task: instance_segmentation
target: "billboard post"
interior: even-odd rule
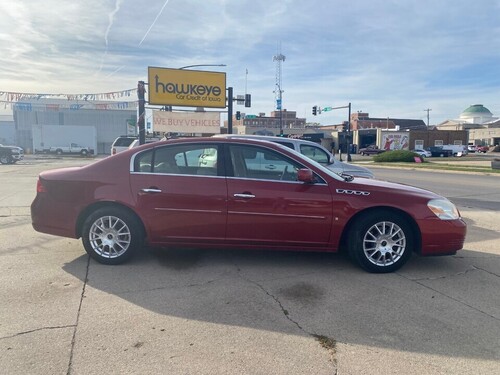
[[[138,106],[138,117],[139,139],[139,144],[145,144],[145,81],[139,81],[137,86]]]

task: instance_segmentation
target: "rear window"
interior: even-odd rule
[[[119,137],[114,141],[113,146],[122,147],[127,147],[137,138],[131,137]]]

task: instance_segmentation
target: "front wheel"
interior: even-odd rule
[[[386,273],[395,271],[405,264],[410,257],[414,247],[414,236],[412,231],[406,220],[398,214],[390,212],[381,211],[367,214],[363,217],[359,218],[352,228],[349,234],[349,254],[354,261],[367,271],[375,273]]]
[[[113,265],[123,263],[131,258],[138,249],[142,246],[144,237],[138,219],[132,214],[120,208],[111,207],[98,209],[85,220],[82,233],[82,241],[85,249],[90,256],[100,263]]]

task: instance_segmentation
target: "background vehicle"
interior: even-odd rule
[[[0,163],[3,164],[13,164],[23,159],[24,157],[24,151],[21,147],[15,146],[5,146],[1,144],[0,145]]]
[[[247,139],[213,138],[180,139],[147,144],[79,168],[56,169],[40,173],[37,185],[37,194],[31,206],[32,225],[36,231],[72,238],[82,238],[84,248],[93,259],[105,264],[124,263],[145,245],[161,247],[172,245],[204,248],[208,247],[333,252],[345,247],[354,261],[369,272],[392,272],[402,266],[414,252],[424,255],[440,255],[453,254],[462,247],[465,239],[466,225],[455,206],[447,199],[428,191],[410,186],[372,179],[356,179],[339,175],[295,151],[274,143]],[[217,155],[216,163],[203,164],[203,155]]]
[[[433,154],[429,151],[421,149],[420,149],[411,150],[411,151],[418,154],[419,156],[424,157],[431,157],[432,155]]]
[[[467,146],[463,145],[443,145],[442,148],[444,150],[451,150],[453,156],[459,157],[464,156],[468,154],[468,151]]]
[[[428,151],[432,153],[430,154],[434,157],[450,157],[453,155],[453,151],[451,150],[446,150],[441,146],[432,146],[428,148]]]
[[[362,156],[367,155],[374,155],[382,153],[386,151],[387,150],[379,149],[378,146],[372,145],[371,145],[364,148],[359,149],[358,153],[362,155]]]
[[[475,146],[475,151],[479,153],[485,153],[489,151],[489,146],[481,146],[477,145],[479,146]]]
[[[296,151],[316,161],[337,173],[342,174],[348,174],[357,177],[374,178],[374,174],[367,168],[360,166],[338,161],[326,148],[314,142],[310,141],[293,138],[286,138],[274,136],[246,135],[227,135],[217,135],[214,137],[235,138],[244,138],[269,141],[283,145]]]
[[[136,140],[138,140],[138,136],[118,136],[112,144],[111,149],[111,155],[114,155],[123,151],[126,151],[132,143]]]
[[[72,144],[83,145],[85,146],[87,154],[94,153],[89,150],[97,150],[97,131],[95,126],[71,125],[59,126],[61,125],[34,125],[32,133],[33,139],[33,153],[55,153],[57,149],[66,148]],[[67,153],[63,151],[59,154]]]
[[[128,149],[134,148],[140,146],[139,139],[134,139],[130,145],[129,144]],[[146,144],[162,140],[159,138],[146,138],[145,141]]]
[[[59,146],[51,147],[49,150],[50,153],[54,153],[58,155],[69,154],[80,154],[81,156],[85,156],[90,155],[94,153],[94,150],[89,148],[89,147],[78,145],[80,144],[74,143],[69,144],[71,145],[65,146]]]

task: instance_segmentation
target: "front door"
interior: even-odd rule
[[[229,156],[233,175],[227,179],[228,193],[228,213],[226,237],[229,243],[255,245],[265,245],[287,247],[323,247],[329,242],[332,226],[332,198],[328,185],[321,180],[318,184],[307,184],[297,181],[297,170],[304,167],[283,154],[262,146],[236,145],[229,145]]]

